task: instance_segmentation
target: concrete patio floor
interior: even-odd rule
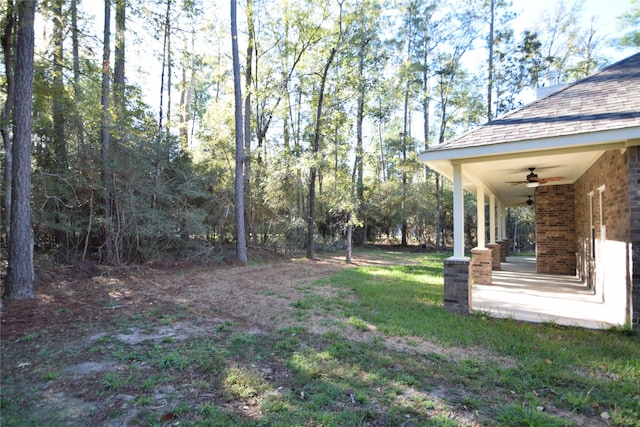
[[[625,304],[618,298],[609,298],[605,301],[603,289],[595,292],[573,276],[541,274],[536,272],[536,258],[520,257],[507,257],[507,263],[501,263],[501,271],[492,271],[492,285],[473,285],[472,290],[472,306],[474,311],[488,312],[495,317],[511,318],[531,322],[549,322],[561,325],[576,326],[593,329],[604,329],[625,324]]]

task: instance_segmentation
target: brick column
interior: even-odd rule
[[[506,262],[506,259],[509,254],[510,243],[509,239],[503,239],[498,242],[501,246],[501,262]]]
[[[444,260],[444,307],[453,313],[462,314],[466,314],[470,313],[472,305],[472,299],[469,276],[469,270],[470,264],[468,258],[450,258]]]
[[[491,252],[492,268],[492,270],[501,270],[500,261],[501,263],[501,245],[498,243],[491,243],[487,245],[487,247]]]
[[[473,286],[475,284],[484,285],[490,285],[492,278],[491,269],[492,271],[492,252],[490,249],[482,248],[474,248],[472,251],[472,256],[469,268],[470,282]]]
[[[550,185],[548,186],[541,186],[536,189],[535,204],[537,271],[539,273],[571,275],[576,275],[576,260],[577,238],[574,207],[574,185]]]

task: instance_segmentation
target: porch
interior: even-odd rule
[[[511,318],[532,322],[550,322],[561,325],[598,329],[624,325],[625,308],[614,301],[606,302],[602,288],[595,291],[589,288],[576,277],[563,275],[541,274],[536,272],[536,259],[532,257],[507,257],[505,262],[501,263],[501,270],[492,271],[492,285],[472,285],[472,307],[474,311],[488,312],[495,317]]]

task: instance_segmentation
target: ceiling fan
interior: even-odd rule
[[[559,181],[566,178],[558,176],[556,177],[540,178],[538,176],[535,172],[534,174],[535,167],[531,167],[527,169],[531,172],[526,176],[526,181],[511,181],[506,183],[513,185],[526,184],[527,187],[534,188],[540,186],[538,185],[543,185],[550,182]]]
[[[532,196],[530,195],[529,195],[527,200],[526,201],[522,203],[518,203],[517,205],[524,205],[531,206],[535,204],[534,200],[532,200]]]

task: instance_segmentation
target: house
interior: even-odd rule
[[[505,208],[526,202],[530,196],[535,203],[536,233],[536,267],[538,273],[575,276],[605,302],[616,309],[620,322],[640,331],[640,52],[557,91],[421,153],[421,160],[431,168],[454,182],[454,255],[445,261],[445,307],[458,312],[467,312],[471,309],[472,283],[491,284],[492,271],[499,270],[509,246],[505,230]],[[472,192],[477,198],[477,217],[484,219],[488,208],[488,221],[478,220],[478,243],[469,259],[464,252],[463,191]]]

